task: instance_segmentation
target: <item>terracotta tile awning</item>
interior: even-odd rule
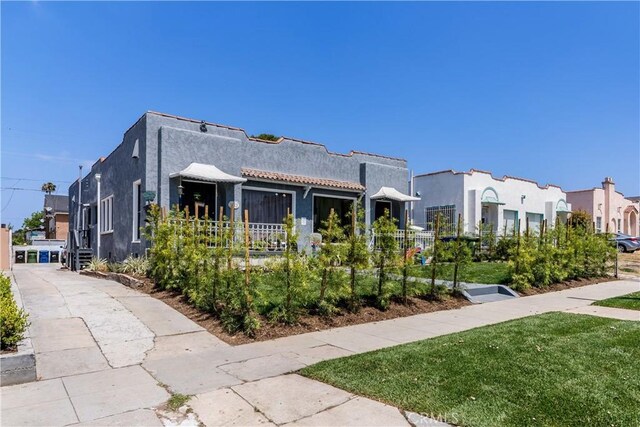
[[[365,187],[359,183],[355,182],[343,181],[320,178],[297,175],[286,174],[275,172],[265,171],[247,168],[242,168],[241,171],[242,176],[250,178],[289,183],[322,187],[361,192],[365,190]]]

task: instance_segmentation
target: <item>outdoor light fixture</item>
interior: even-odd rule
[[[184,191],[184,188],[181,183],[178,187],[178,192],[179,196],[182,196]]]
[[[521,203],[523,203],[526,198],[526,195],[521,195]]]
[[[203,119],[200,124],[200,131],[203,132],[207,132],[207,128],[206,123]]]

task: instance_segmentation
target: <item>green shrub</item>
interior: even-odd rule
[[[581,226],[566,225],[558,223],[554,229],[547,231],[545,222],[539,234],[531,232],[519,237],[516,246],[509,251],[509,263],[512,280],[511,286],[517,290],[523,290],[532,286],[542,287],[569,279],[603,277],[610,271],[611,263],[615,256],[615,247],[610,243],[608,235],[594,233],[592,229]]]
[[[134,257],[130,255],[122,262],[120,270],[121,273],[143,277],[147,275],[149,268],[149,260],[145,257]]]
[[[24,333],[29,325],[28,316],[23,309],[19,308],[16,303],[11,292],[11,283],[9,278],[0,274],[0,350],[6,350],[11,349],[17,345],[24,337]]]
[[[93,257],[90,262],[89,262],[85,268],[85,270],[95,272],[101,272],[105,273],[110,271],[108,261],[105,259],[99,259],[95,257]]]

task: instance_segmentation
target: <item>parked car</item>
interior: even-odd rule
[[[635,251],[640,249],[640,238],[635,237],[625,234],[620,233],[616,233],[614,238],[616,243],[617,248],[619,252],[627,252],[632,253]]]

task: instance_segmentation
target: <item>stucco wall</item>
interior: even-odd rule
[[[97,184],[95,177],[96,173],[101,173],[101,199],[114,195],[113,210],[113,232],[101,233],[100,257],[108,259],[121,260],[130,254],[143,254],[145,245],[144,239],[139,243],[133,243],[133,182],[140,178],[145,189],[145,167],[146,155],[144,147],[146,138],[145,117],[143,117],[126,132],[120,145],[102,161],[97,161],[82,181],[82,204],[89,204],[94,211],[97,201]],[[69,220],[72,227],[76,225],[78,191],[76,182],[69,187],[70,212]],[[88,226],[91,230],[91,246],[96,254],[98,227],[97,223]],[[137,140],[139,147],[139,158],[135,159],[131,156]],[[92,223],[96,222],[95,216],[92,212]]]
[[[426,227],[425,208],[435,206],[456,205],[456,213],[463,212],[463,208],[465,204],[465,196],[463,176],[450,174],[437,174],[435,175],[419,175],[414,177],[414,192],[420,194],[421,200],[414,202],[414,223],[419,226]]]
[[[206,133],[201,131],[200,123],[154,113],[146,113],[125,135],[122,143],[104,161],[96,163],[89,174],[83,179],[83,203],[96,204],[96,173],[102,173],[101,198],[114,194],[114,233],[102,234],[101,257],[121,260],[131,253],[142,253],[146,242],[132,243],[133,201],[133,182],[142,179],[142,191],[156,192],[156,200],[161,206],[168,207],[178,202],[178,179],[170,179],[168,175],[180,171],[193,162],[212,164],[227,173],[240,176],[242,167],[276,172],[360,183],[368,188],[363,196],[366,208],[373,206],[369,198],[383,186],[394,187],[404,193],[408,192],[408,172],[405,160],[358,153],[346,155],[329,153],[323,145],[287,139],[274,144],[250,139],[242,130],[208,124]],[[246,185],[288,189],[296,193],[296,217],[303,245],[312,229],[312,203],[314,194],[318,193],[359,198],[359,192],[336,191],[332,189],[314,188],[304,197],[304,187],[286,184],[251,182]],[[218,206],[226,207],[231,200],[241,201],[241,185],[220,184]],[[130,158],[135,140],[139,141],[140,159]],[[71,222],[75,220],[77,206],[70,202]],[[70,197],[77,193],[77,182],[70,187]],[[92,248],[96,247],[96,231],[91,238]],[[235,212],[239,220],[243,208]],[[372,217],[367,208],[367,221]]]
[[[12,256],[11,249],[11,237],[10,235],[11,231],[4,226],[0,228],[0,270],[10,270],[11,266],[11,261],[10,257]]]
[[[640,208],[640,204],[625,198],[624,195],[616,191],[614,183],[605,181],[602,184],[602,188],[595,188],[587,190],[568,192],[567,197],[571,204],[574,210],[580,209],[584,210],[590,214],[596,226],[600,220],[601,227],[600,231],[606,231],[608,224],[610,232],[618,232],[618,221],[620,221],[620,231],[624,233],[636,235],[640,227],[640,222],[637,213]],[[634,214],[629,214],[629,209],[634,210]]]
[[[516,211],[523,228],[527,213],[542,214],[547,221],[553,224],[556,219],[556,208],[559,200],[566,201],[566,195],[559,187],[551,186],[547,188],[541,188],[535,183],[514,178],[496,179],[488,173],[477,171],[467,173],[458,173],[446,172],[430,175],[415,176],[415,191],[421,192],[422,200],[415,205],[416,224],[423,226],[425,221],[424,211],[425,207],[448,205],[452,204],[456,206],[456,213],[462,213],[464,220],[464,230],[468,233],[475,233],[482,216],[482,196],[485,189],[492,188],[498,196],[499,202],[505,204],[493,205],[490,212],[490,218],[495,220],[496,231],[500,233],[504,232],[504,210]]]

